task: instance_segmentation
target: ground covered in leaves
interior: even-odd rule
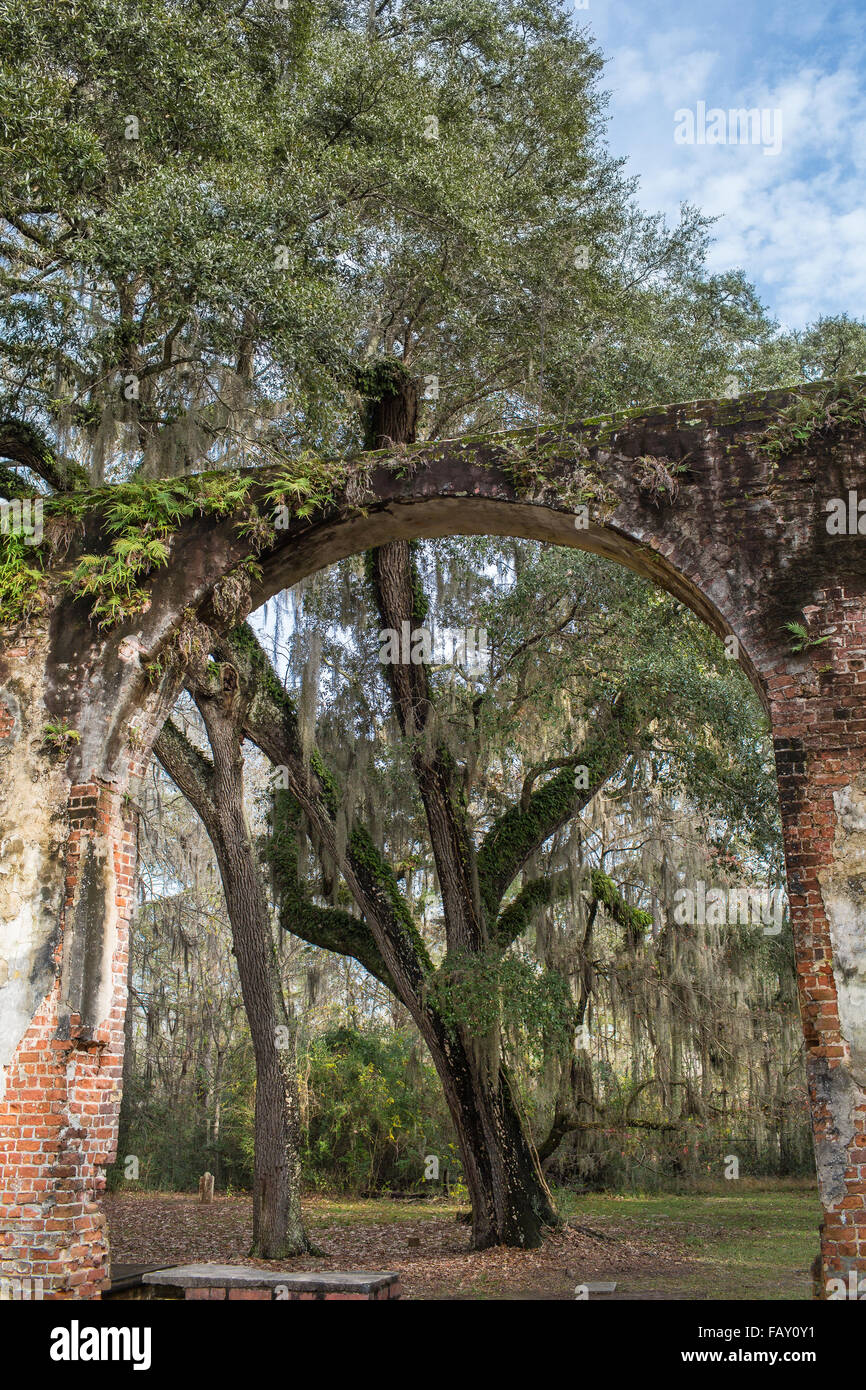
[[[813,1184],[789,1182],[757,1184],[746,1180],[703,1192],[645,1197],[598,1194],[557,1194],[567,1224],[547,1238],[542,1249],[524,1252],[501,1248],[480,1252],[470,1250],[470,1227],[458,1219],[458,1205],[444,1200],[359,1200],[313,1196],[304,1203],[308,1228],[321,1254],[274,1263],[250,1259],[251,1197],[247,1194],[217,1197],[211,1206],[202,1206],[195,1195],[120,1191],[105,1197],[114,1263],[175,1265],[195,1261],[248,1264],[270,1269],[400,1271],[405,1297],[413,1299],[573,1299],[579,1285],[616,1280],[616,1299],[807,1299],[810,1295],[809,1266],[817,1250],[818,1203]]]

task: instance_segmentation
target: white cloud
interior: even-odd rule
[[[628,44],[607,46],[607,85],[611,91],[611,139],[615,152],[627,154],[631,171],[640,175],[642,204],[675,217],[681,201],[692,202],[718,218],[711,256],[712,269],[741,266],[784,324],[797,327],[821,314],[846,311],[866,318],[866,204],[863,175],[866,164],[866,85],[855,66],[860,56],[844,49],[835,56],[835,67],[813,43],[805,62],[783,47],[761,56],[760,64],[731,62],[731,54],[705,40],[718,36],[709,22],[702,34],[693,25],[648,31],[637,6],[620,6],[620,32],[628,32]],[[674,110],[700,102],[723,108],[756,106],[782,112],[782,151],[770,158],[754,145],[676,145],[673,140]],[[813,37],[813,12],[808,5],[796,6],[798,36]]]
[[[644,50],[632,47],[615,50],[606,76],[616,108],[625,109],[641,105],[645,99],[657,96],[666,105],[682,105],[700,97],[705,90],[719,55],[711,50],[689,48],[686,41],[690,36],[677,34],[677,51],[673,53],[661,37],[654,38]]]

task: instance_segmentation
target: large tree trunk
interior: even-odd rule
[[[222,852],[217,853],[231,923],[243,999],[250,1027],[256,1066],[255,1139],[252,1254],[267,1259],[278,1259],[310,1249],[301,1218],[300,1119],[296,1066],[296,1028],[287,1011],[278,977],[268,910],[251,844],[238,839],[233,841],[228,834]]]
[[[473,1244],[478,1249],[500,1244],[524,1247],[540,1245],[544,1227],[556,1224],[558,1220],[540,1165],[517,1109],[502,1060],[499,1034],[483,1040],[446,1034],[431,1005],[416,998],[403,998],[428,1040],[458,1137],[472,1206]],[[478,891],[474,849],[454,784],[455,768],[446,750],[436,744],[425,752],[420,735],[435,712],[426,667],[409,663],[392,666],[388,672],[393,705],[401,729],[410,746],[412,766],[425,809],[445,916],[449,951],[483,951],[489,943]],[[418,407],[417,389],[411,377],[392,363],[379,392],[369,400],[365,422],[365,442],[368,449],[414,442]],[[404,621],[421,624],[424,616],[417,608],[414,570],[407,542],[399,541],[381,547],[373,554],[373,576],[382,624],[399,631]]]
[[[560,1222],[534,1149],[517,1108],[507,1070],[501,1060],[491,1059],[473,1041],[445,1036],[437,1020],[431,1020],[423,1027],[458,1137],[472,1210],[473,1248],[482,1249],[497,1245],[531,1248],[541,1245],[545,1228],[557,1226]]]
[[[155,746],[159,759],[202,817],[216,853],[230,920],[243,1000],[250,1028],[256,1064],[256,1084],[252,1254],[266,1259],[280,1259],[310,1250],[301,1215],[300,1114],[296,1064],[296,1026],[288,1011],[280,979],[267,899],[245,811],[237,673],[229,666],[221,667],[220,688],[211,693],[196,692],[196,701],[206,726],[213,757],[212,767],[193,749],[173,725],[166,725]]]
[[[545,1226],[555,1225],[558,1219],[536,1155],[519,1114],[502,1060],[499,1033],[485,1039],[470,1038],[465,1028],[448,1036],[430,1004],[411,996],[403,999],[418,1021],[430,1047],[459,1140],[472,1209],[474,1247],[478,1249],[500,1244],[523,1247],[539,1246]],[[490,944],[479,897],[474,848],[456,787],[454,762],[435,738],[426,752],[420,736],[435,712],[426,667],[409,663],[393,665],[388,671],[394,710],[408,745],[416,781],[425,809],[445,916],[449,951],[484,951]],[[417,609],[415,571],[407,542],[395,541],[374,551],[372,573],[382,624],[399,631],[403,622],[422,623],[425,614]],[[368,449],[414,442],[417,416],[417,390],[409,374],[394,370],[386,388],[368,404],[365,439]]]

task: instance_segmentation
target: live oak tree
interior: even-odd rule
[[[371,762],[362,763],[348,805],[299,721],[296,706],[278,686],[249,630],[220,641],[217,653],[240,673],[242,683],[259,689],[246,718],[246,732],[281,770],[288,787],[276,794],[270,847],[284,927],[313,944],[352,955],[399,995],[425,1039],[441,1078],[460,1142],[473,1208],[475,1241],[532,1244],[553,1216],[519,1105],[500,1030],[517,980],[525,1008],[533,991],[546,1021],[567,1033],[582,1016],[552,978],[515,973],[510,949],[536,924],[540,911],[576,888],[567,867],[540,862],[543,845],[571,823],[602,784],[624,769],[633,754],[650,751],[643,731],[652,714],[672,731],[685,716],[690,724],[682,745],[697,738],[713,706],[717,727],[731,693],[721,689],[700,700],[700,682],[724,687],[726,678],[704,665],[700,646],[689,655],[689,644],[669,628],[661,633],[654,661],[642,661],[643,689],[635,710],[635,688],[596,696],[589,729],[580,743],[528,770],[517,802],[499,789],[497,811],[481,829],[469,815],[470,802],[477,817],[477,788],[467,770],[477,752],[470,723],[450,730],[435,720],[437,702],[424,667],[398,666],[388,698],[404,705],[397,715],[404,754],[416,786],[432,851],[444,940],[433,956],[406,892],[413,874],[403,869],[404,886],[362,819],[360,807],[373,817],[380,778]],[[610,914],[630,941],[641,937],[649,923],[602,872],[580,877],[575,892],[585,897],[590,922],[595,911]],[[559,1107],[541,1151],[550,1152],[573,1122],[569,1110]],[[297,870],[307,833],[321,872],[305,882]],[[354,914],[332,900],[340,872],[355,901]],[[671,709],[666,690],[676,664],[683,698]],[[335,715],[344,747],[351,706],[340,701]],[[422,690],[415,703],[404,693],[413,674]],[[400,547],[388,547],[388,562],[399,577]],[[358,785],[372,784],[372,800],[358,797]],[[486,696],[494,705],[504,692],[493,684]],[[675,648],[668,667],[662,659],[665,641]],[[712,759],[695,774],[710,777]],[[576,766],[587,767],[588,777],[575,779]],[[399,843],[389,829],[381,833],[389,843]]]
[[[777,1161],[789,1165],[809,1130],[797,1116],[797,1016],[787,938],[741,927],[703,931],[674,923],[671,896],[677,882],[749,882],[773,848],[772,769],[757,702],[741,688],[734,668],[702,643],[700,626],[631,576],[576,554],[522,545],[519,586],[492,571],[499,543],[455,540],[415,552],[431,602],[430,625],[452,621],[451,586],[461,592],[460,616],[473,592],[471,616],[488,624],[495,669],[514,656],[491,700],[470,804],[480,833],[561,743],[568,704],[577,713],[593,669],[656,668],[659,688],[683,689],[680,703],[599,797],[545,846],[527,873],[567,880],[565,894],[538,910],[510,950],[505,972],[484,974],[485,1002],[502,985],[507,1056],[541,1156],[554,1164],[557,1177],[613,1181],[637,1164],[641,1182],[674,1162],[697,1168],[696,1139],[706,1160],[733,1149],[751,1163],[774,1165],[773,1134],[784,1147]],[[326,626],[346,623],[354,576],[334,570],[306,589],[297,640],[302,652],[321,642],[322,690],[316,736],[348,799],[365,816],[436,963],[443,952],[440,908],[425,819],[398,743],[384,742],[389,692],[377,672],[376,613],[356,625],[362,650],[355,656]],[[312,1014],[305,1013],[305,1033],[335,1018],[362,1030],[397,1027],[408,1048],[413,1033],[384,1002],[382,981],[343,964],[346,957],[307,946]],[[305,893],[284,892],[285,923],[295,911],[311,940],[331,939],[333,946],[361,951],[365,934],[341,882],[307,851],[301,857]],[[537,1021],[514,1006],[540,999],[525,971],[534,960],[569,980],[591,1036],[589,1043],[525,1027]],[[330,1148],[329,1182],[351,1182],[337,1157],[344,1149],[342,1109],[328,1081],[344,1073],[339,1047],[312,1093],[305,1087],[305,1142]],[[568,891],[569,866],[579,885],[598,864],[631,904],[650,910],[654,926],[636,932],[587,900]],[[459,672],[441,665],[431,670],[446,734],[461,762],[474,752],[448,686],[462,684]],[[420,1177],[424,1153],[448,1154],[438,1141],[414,1147],[402,1098],[389,1149],[398,1160],[403,1182]],[[351,1104],[358,1152],[380,1153],[378,1120],[365,1110],[366,1080]],[[269,844],[297,875],[294,840],[282,837]],[[172,895],[164,907],[170,924],[181,906]],[[465,988],[451,1003],[480,1006]],[[564,1128],[580,1140],[557,1150]],[[333,1112],[334,1130],[319,1130],[325,1111]],[[761,955],[782,947],[777,969]],[[366,599],[366,588],[355,566],[353,587]],[[737,1138],[720,1137],[726,1113]],[[227,1116],[237,1114],[231,1091],[224,1096]],[[304,1046],[301,1071],[309,1076],[308,1044]],[[175,1044],[178,1070],[186,1052]],[[533,633],[556,637],[532,644]],[[313,1150],[306,1160],[322,1171]]]
[[[804,329],[780,333],[770,341],[750,348],[744,353],[741,365],[743,382],[746,390],[771,385],[796,385],[802,382],[851,377],[866,374],[866,323],[843,314],[822,316]]]
[[[277,795],[271,854],[277,869],[284,926],[310,942],[352,954],[394,989],[419,1027],[439,1072],[460,1141],[467,1183],[472,1197],[475,1243],[533,1244],[555,1217],[518,1104],[502,1043],[500,970],[514,941],[532,924],[536,913],[569,887],[569,874],[532,874],[507,906],[504,900],[514,881],[550,838],[564,827],[645,740],[646,724],[671,710],[662,677],[670,678],[670,668],[644,669],[625,688],[596,699],[588,731],[579,744],[543,761],[525,778],[521,798],[498,814],[477,846],[469,810],[476,739],[486,699],[480,695],[465,707],[459,759],[437,716],[437,701],[426,662],[403,658],[385,664],[391,709],[424,812],[444,924],[445,957],[435,966],[393,874],[364,827],[351,821],[354,807],[342,808],[318,751],[304,757],[310,735],[297,729],[297,715],[266,666],[249,630],[242,639],[225,639],[217,649],[243,673],[241,682],[268,691],[251,703],[245,731],[285,773],[292,796]],[[381,634],[421,629],[427,612],[419,573],[408,543],[395,542],[374,551],[367,562]],[[365,431],[368,444],[411,442],[416,400],[415,384],[393,362],[379,373],[379,395],[368,376],[365,388],[371,395]],[[323,882],[342,872],[364,920],[309,900],[297,873],[301,811],[322,862]],[[601,905],[634,934],[647,919],[628,905],[603,873],[587,882],[592,911]],[[701,676],[699,651],[693,658],[694,683],[678,675],[683,707],[697,726],[707,701],[694,696]],[[576,602],[551,630],[533,633],[527,646],[567,630],[575,616]],[[477,1010],[479,994],[486,995],[487,1010]],[[559,1112],[552,1128],[565,1132]],[[341,813],[350,819],[340,834]]]
[[[765,338],[769,327],[742,278],[707,276],[702,265],[709,224],[690,208],[674,228],[637,212],[632,184],[604,148],[600,57],[553,3],[467,0],[445,9],[395,0],[376,6],[295,1],[278,11],[269,0],[201,7],[195,0],[141,0],[122,9],[94,0],[51,13],[11,0],[0,13],[0,105],[7,134],[0,156],[0,255],[4,278],[0,407],[11,421],[45,430],[58,463],[98,481],[136,474],[167,475],[301,448],[338,446],[356,438],[357,414],[351,391],[357,364],[396,351],[423,381],[425,435],[501,425],[529,407],[545,416],[721,388],[744,343]]]

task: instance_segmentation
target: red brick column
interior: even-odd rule
[[[54,954],[56,978],[4,1071],[5,1089],[0,1105],[0,1260],[6,1297],[97,1298],[108,1279],[108,1239],[98,1199],[104,1187],[104,1169],[115,1157],[121,1091],[128,929],[133,897],[134,839],[132,822],[124,822],[117,792],[97,784],[73,787],[69,798],[65,904]],[[82,990],[71,941],[73,923],[80,939],[83,930],[95,935],[109,976],[85,987],[82,998],[98,1001],[105,1016],[84,1024],[73,1003]],[[102,877],[114,901],[99,903],[90,884],[83,902],[82,870],[88,845],[107,850],[108,872]],[[88,945],[79,939],[76,950]]]
[[[847,1289],[866,1274],[866,621],[862,596],[839,587],[828,590],[820,607],[805,615],[829,641],[779,665],[768,677],[785,845],[789,890],[819,1186],[823,1205],[821,1290],[826,1296],[830,1279],[843,1279]]]

